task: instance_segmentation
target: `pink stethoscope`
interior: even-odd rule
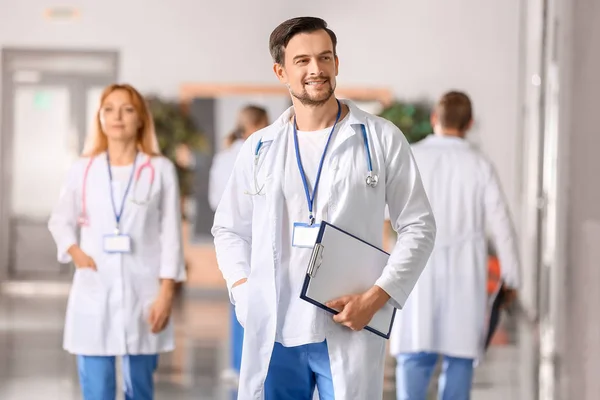
[[[147,204],[149,200],[152,186],[154,182],[155,174],[155,170],[151,162],[151,158],[149,155],[145,162],[140,165],[135,173],[133,185],[133,191],[131,201],[136,204],[139,205]],[[81,212],[78,221],[79,226],[89,226],[89,220],[87,216],[86,204],[87,184],[87,180],[90,168],[95,158],[96,157],[91,157],[87,165],[84,173],[83,182]],[[143,201],[136,200],[136,194],[137,184],[144,169],[144,168],[148,168],[150,172],[150,185],[145,198]]]

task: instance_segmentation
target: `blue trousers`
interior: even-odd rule
[[[244,329],[238,321],[235,312],[235,307],[231,305],[230,312],[231,328],[230,339],[231,343],[230,344],[232,351],[231,355],[232,355],[231,361],[233,369],[239,373],[240,372],[242,353],[244,333]]]
[[[279,343],[275,343],[265,383],[265,400],[312,400],[316,385],[318,389],[320,400],[334,400],[334,392],[327,345],[325,340],[324,342],[291,347],[285,347]]]
[[[111,356],[86,356],[78,355],[77,359],[79,378],[84,400],[116,400],[116,380],[115,357]],[[122,364],[125,395],[125,400],[154,400],[154,387],[153,376],[158,364],[158,355],[129,355],[123,357]]]
[[[438,359],[438,354],[422,352],[416,353],[401,354],[397,358],[396,383],[398,400],[426,400],[428,387]],[[438,400],[469,400],[473,375],[473,359],[444,356],[441,373],[438,384]]]

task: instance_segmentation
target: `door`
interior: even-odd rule
[[[56,261],[56,251],[46,225],[51,211],[59,194],[60,187],[70,165],[76,158],[79,145],[76,128],[71,117],[70,100],[73,94],[69,87],[62,85],[43,84],[16,86],[13,97],[13,133],[11,149],[10,178],[11,183],[10,198],[10,266],[12,275],[35,274],[43,273],[56,274],[61,270]]]
[[[56,246],[47,228],[49,216],[57,201],[68,170],[81,151],[98,105],[98,98],[104,86],[114,82],[116,70],[86,72],[82,71],[73,71],[73,63],[54,63],[43,57],[33,57],[27,52],[8,53],[8,59],[19,59],[18,55],[27,54],[29,62],[41,59],[38,70],[31,72],[37,66],[29,65],[24,69],[22,61],[15,63],[19,68],[13,71],[4,63],[2,138],[0,149],[2,172],[1,188],[2,222],[3,230],[0,257],[1,272],[5,279],[59,280],[63,278],[70,278],[70,266],[58,264],[56,260]],[[62,64],[72,71],[59,71]],[[77,59],[71,53],[71,58],[76,64]],[[57,57],[65,57],[57,52]],[[50,59],[53,53],[47,54]]]

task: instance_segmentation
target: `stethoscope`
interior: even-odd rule
[[[263,144],[270,144],[272,141],[263,142],[261,137],[255,149],[254,156],[254,166],[253,170],[254,192],[246,191],[245,190],[245,194],[254,196],[259,195],[264,195],[263,189],[264,189],[265,184],[259,185],[258,180],[258,166],[260,158],[260,152],[263,147]]]
[[[373,172],[372,160],[366,127],[364,124],[361,124],[361,128],[364,141],[365,151],[366,149],[367,163],[368,173],[366,179],[366,185],[375,188],[378,183],[378,175]]]
[[[374,188],[378,185],[378,175],[373,170],[372,159],[366,126],[361,123],[361,128],[367,161],[367,166],[368,172],[365,181],[367,186]],[[264,143],[269,143],[272,141],[263,142],[261,138],[257,144],[254,154],[254,184],[255,190],[253,194],[247,191],[244,193],[251,195],[263,195],[264,184],[259,186],[257,175],[258,165],[260,158],[260,153]]]
[[[144,205],[148,203],[150,198],[150,195],[155,176],[155,169],[151,162],[151,156],[148,156],[145,162],[138,167],[133,177],[133,184],[131,200],[135,205]],[[83,178],[83,184],[81,202],[81,212],[77,222],[81,226],[89,226],[89,219],[87,215],[86,201],[87,193],[87,181],[90,168],[95,158],[96,157],[90,157],[90,159],[87,163]],[[137,200],[136,196],[137,190],[137,185],[140,179],[142,173],[145,168],[149,168],[150,178],[149,176],[150,184],[144,200]]]

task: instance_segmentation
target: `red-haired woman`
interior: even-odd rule
[[[148,400],[154,398],[153,374],[157,365],[159,353],[174,350],[174,333],[170,317],[175,284],[185,279],[181,234],[181,218],[178,183],[174,166],[170,161],[160,155],[151,114],[142,96],[132,86],[115,84],[106,88],[101,97],[101,105],[96,115],[95,128],[89,137],[82,158],[73,165],[49,222],[49,227],[57,246],[59,262],[73,262],[76,267],[68,302],[63,348],[77,357],[80,382],[84,399],[114,399],[116,395],[115,356],[122,357],[126,400]]]

